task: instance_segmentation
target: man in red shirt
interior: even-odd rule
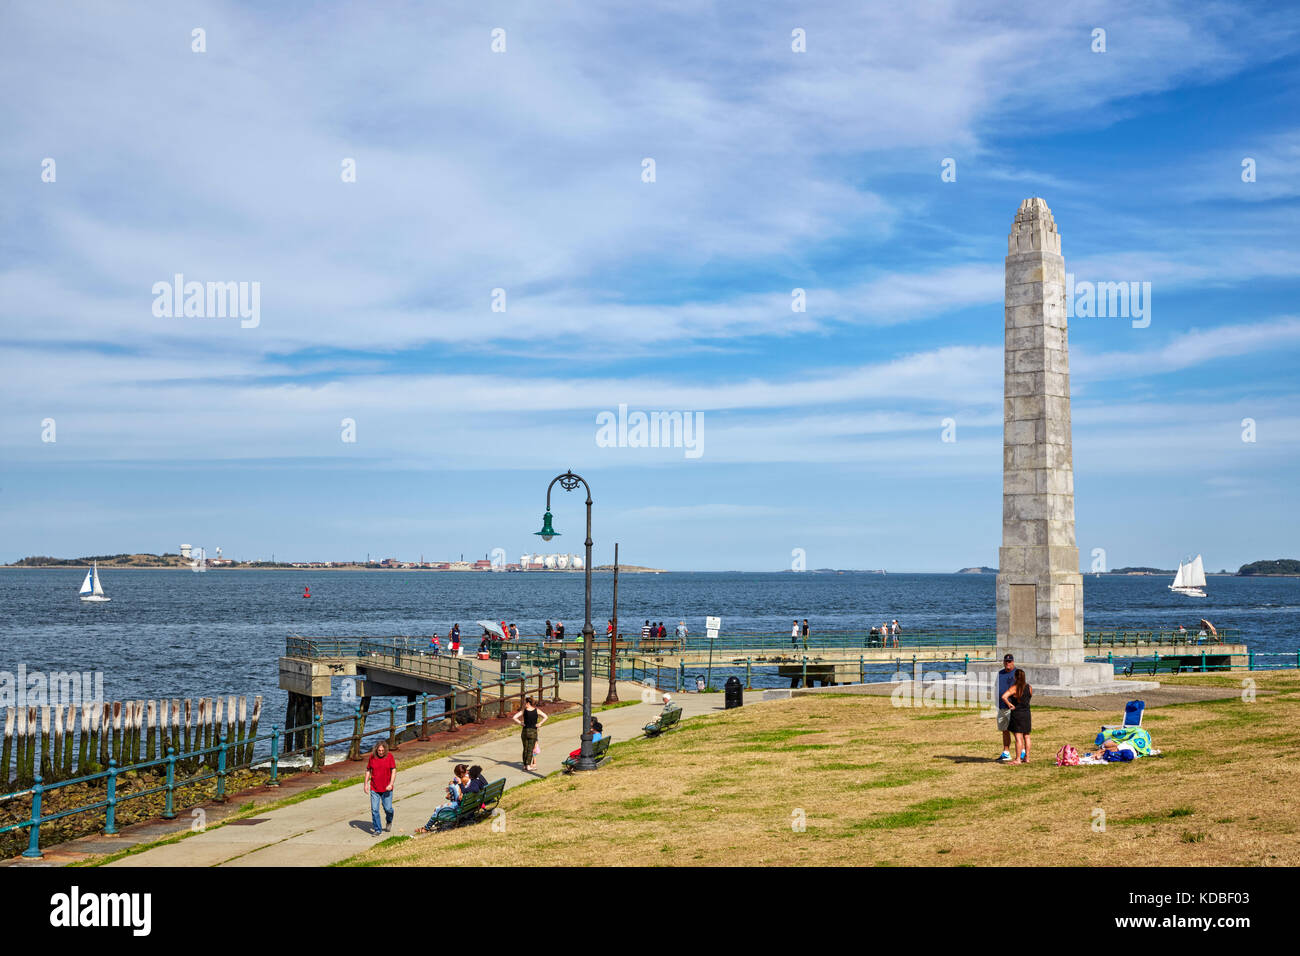
[[[385,743],[381,741],[375,746],[367,763],[363,788],[370,798],[371,812],[374,836],[391,829],[394,817],[393,798],[396,764]],[[382,806],[386,819],[386,824],[381,830],[380,819],[380,810]]]

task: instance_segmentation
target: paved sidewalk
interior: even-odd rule
[[[346,859],[374,844],[379,838],[368,833],[371,826],[368,796],[356,785],[268,812],[115,861],[110,866],[319,866]],[[435,760],[404,770],[399,759],[394,802],[395,814],[393,834],[408,834],[425,823],[435,808],[445,801],[445,788],[455,763],[481,764],[488,780],[507,778],[507,801],[510,787],[556,772],[570,751],[577,748],[581,718],[553,719],[541,728],[540,739],[543,750],[534,773],[522,769],[520,736],[516,734],[475,744],[444,759]],[[651,701],[605,711],[597,716],[615,744],[632,739],[661,711],[660,695],[656,692]],[[673,694],[687,718],[724,709],[723,694]],[[619,696],[624,701],[642,699],[640,684],[620,683]],[[581,699],[580,684],[565,684],[562,695],[567,700]],[[597,704],[603,699],[607,684],[602,682],[594,696]]]

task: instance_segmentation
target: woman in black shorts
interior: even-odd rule
[[[1016,756],[1009,762],[1013,764],[1027,763],[1030,749],[1031,719],[1030,701],[1032,696],[1032,687],[1027,683],[1025,673],[1022,669],[1017,669],[1014,674],[1014,683],[1003,695],[1003,699],[1008,705],[1010,711],[1008,731],[1014,735]]]

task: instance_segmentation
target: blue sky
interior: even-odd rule
[[[247,559],[437,558],[532,551],[549,478],[571,466],[593,484],[597,557],[671,568],[784,570],[802,548],[808,566],[938,570],[997,562],[1001,509],[1002,269],[1010,223],[1022,198],[1044,196],[1056,216],[1068,269],[1079,280],[1151,283],[1150,326],[1117,317],[1074,318],[1070,326],[1078,541],[1085,569],[1099,547],[1110,565],[1169,565],[1198,550],[1210,569],[1300,553],[1294,477],[1300,450],[1296,371],[1300,350],[1300,129],[1296,128],[1300,12],[1267,4],[1081,4],[1062,12],[1036,4],[665,4],[312,5],[8,4],[0,15],[1,143],[0,557],[175,550],[183,540]],[[153,285],[179,272],[188,280],[260,283],[260,319],[155,316]],[[599,447],[595,416],[620,407],[702,415],[700,457],[673,448]],[[557,545],[581,546],[581,496],[556,493]],[[806,289],[807,311],[791,311],[792,289]],[[792,51],[792,30],[805,30],[807,52]],[[1256,181],[1242,182],[1242,159],[1255,160]],[[493,289],[505,289],[506,311],[492,312]],[[505,30],[505,52],[491,51],[493,29]]]

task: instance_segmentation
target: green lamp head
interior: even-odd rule
[[[545,541],[549,541],[559,533],[555,531],[552,526],[552,512],[546,511],[543,518],[543,526],[541,530],[535,533]]]

